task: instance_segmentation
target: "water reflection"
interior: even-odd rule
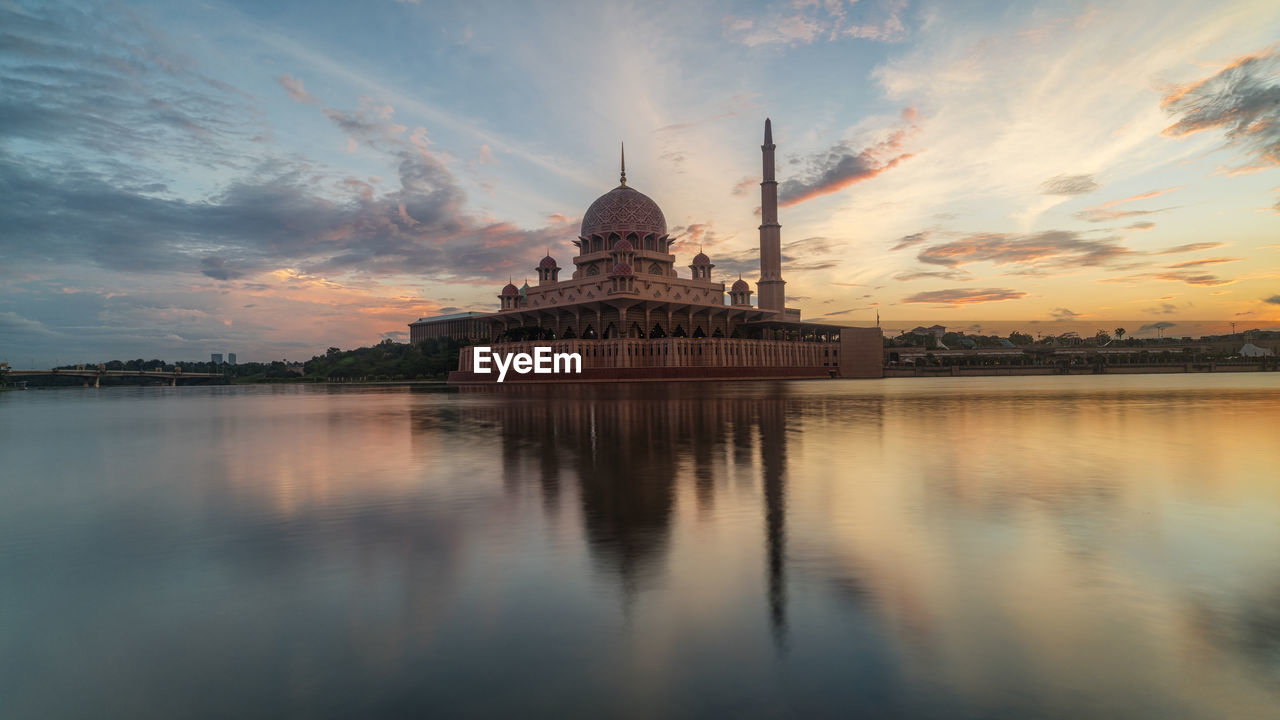
[[[0,700],[5,717],[164,716],[173,714],[350,716],[393,713],[438,715],[747,716],[861,714],[906,717],[1262,717],[1280,701],[1280,489],[1274,479],[1280,382],[1254,374],[1243,378],[1007,378],[840,382],[529,387],[464,393],[421,388],[194,388],[15,394],[0,398],[0,579]]]
[[[769,617],[775,638],[781,645],[786,631],[786,386],[776,384],[763,394],[719,396],[692,384],[580,386],[565,388],[524,387],[469,391],[494,400],[456,419],[489,426],[501,439],[504,475],[510,492],[524,479],[524,468],[535,467],[544,508],[551,514],[559,509],[562,469],[569,473],[577,491],[585,535],[599,568],[616,576],[626,601],[661,577],[670,547],[670,527],[675,506],[677,484],[689,478],[698,519],[713,521],[717,483],[724,476],[723,451],[729,446],[742,488],[759,488],[764,529]],[[438,429],[434,406],[420,406],[413,410],[416,431]]]

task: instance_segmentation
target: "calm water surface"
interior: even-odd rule
[[[306,717],[555,715],[586,717],[973,717],[1275,718],[1280,703],[1280,374],[962,378],[731,384],[616,385],[464,392],[433,387],[216,387],[33,391],[0,394],[0,718]]]

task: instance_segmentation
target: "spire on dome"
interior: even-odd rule
[[[625,143],[621,143],[621,155],[620,178],[620,185],[626,187],[625,160]]]

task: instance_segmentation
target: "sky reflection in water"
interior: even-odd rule
[[[1280,487],[1275,429],[1280,418],[1280,375],[906,379],[872,382],[628,385],[460,392],[435,388],[164,388],[49,391],[0,394],[0,714],[9,717],[445,714],[777,715],[992,716],[1262,717],[1280,704]]]

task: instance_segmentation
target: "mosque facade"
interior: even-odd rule
[[[534,346],[550,346],[555,353],[575,352],[583,356],[583,374],[570,377],[527,376],[526,381],[609,380],[824,377],[882,377],[882,343],[880,330],[801,321],[800,310],[785,307],[785,281],[782,276],[781,242],[771,122],[765,121],[761,191],[760,265],[754,306],[749,283],[740,277],[729,285],[715,278],[713,260],[700,250],[681,272],[664,215],[657,202],[627,184],[624,154],[618,186],[596,199],[584,214],[571,269],[562,267],[549,252],[536,266],[537,285],[518,287],[510,282],[497,294],[498,309],[491,313],[465,313],[422,319],[410,324],[410,342],[446,337],[491,347],[495,353],[531,352]],[[452,382],[491,382],[490,376],[473,374],[471,347],[464,347]]]

